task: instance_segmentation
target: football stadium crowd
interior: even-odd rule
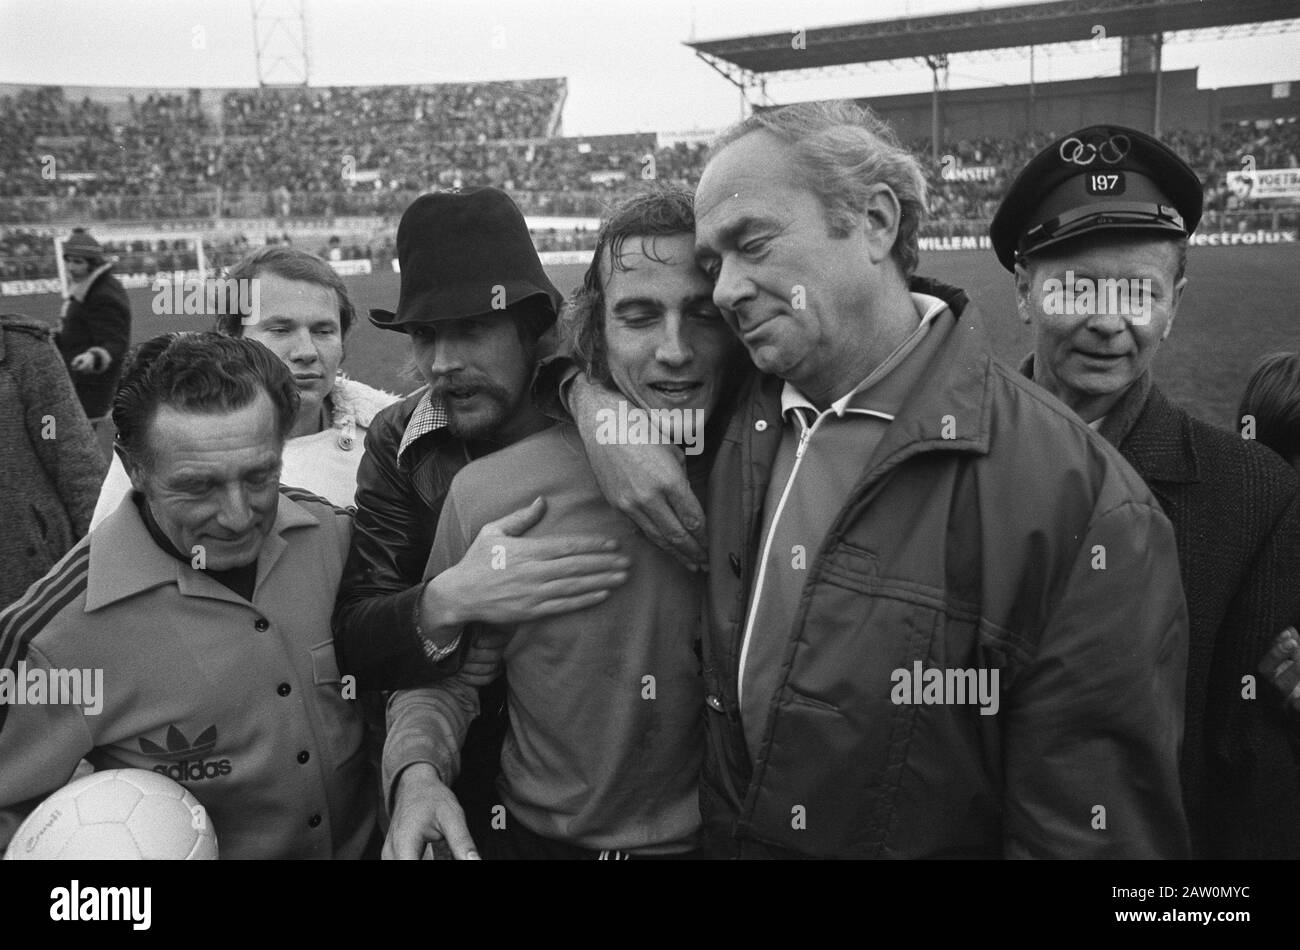
[[[510,82],[371,87],[233,89],[205,104],[200,90],[130,96],[124,106],[66,96],[62,87],[34,87],[0,98],[0,213],[0,280],[49,278],[58,273],[51,242],[22,227],[75,217],[79,221],[139,221],[209,218],[375,216],[385,222],[372,236],[343,235],[312,251],[337,260],[371,259],[380,267],[392,260],[396,218],[418,194],[440,189],[493,185],[507,191],[527,214],[595,217],[604,213],[619,187],[647,177],[688,185],[697,183],[707,154],[703,139],[661,141],[654,132],[567,139],[556,135],[566,90],[562,78]],[[923,234],[936,237],[982,235],[1016,170],[1057,133],[1045,132],[1019,138],[976,138],[943,143],[942,165],[984,170],[968,181],[930,166],[930,215]],[[1174,129],[1163,136],[1195,168],[1203,183],[1207,222],[1223,228],[1224,213],[1269,209],[1266,203],[1241,197],[1229,188],[1226,173],[1241,170],[1244,156],[1253,156],[1257,168],[1300,167],[1300,126],[1293,122],[1260,129],[1251,124],[1225,126],[1212,134]],[[106,249],[132,270],[191,268],[198,262],[189,243],[155,239]],[[540,251],[591,249],[594,233],[548,230],[535,235]],[[239,236],[206,248],[210,260],[223,265],[247,251],[247,238]],[[1277,224],[1291,227],[1298,213],[1288,207]],[[916,154],[929,154],[928,142],[911,142]],[[287,234],[264,243],[291,240]]]

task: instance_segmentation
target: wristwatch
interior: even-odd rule
[[[417,600],[415,608],[415,629],[422,650],[427,660],[432,663],[439,663],[453,654],[459,646],[461,637],[459,633],[454,639],[444,646],[440,647],[425,635],[422,629],[420,621],[420,601]]]
[[[449,657],[457,650],[461,638],[459,634],[446,646],[440,647],[422,635],[417,628],[417,634],[420,640],[420,644],[426,658],[432,663],[438,663]]]

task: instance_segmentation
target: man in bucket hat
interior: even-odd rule
[[[1035,155],[1011,186],[991,224],[991,240],[1000,263],[1014,274],[1020,317],[1034,329],[1034,349],[1020,369],[1051,392],[1114,445],[1146,482],[1173,526],[1190,623],[1181,779],[1194,856],[1206,858],[1300,858],[1300,819],[1293,804],[1300,793],[1300,770],[1289,740],[1280,701],[1254,686],[1257,668],[1279,631],[1300,614],[1300,483],[1280,458],[1234,433],[1206,424],[1170,402],[1152,381],[1151,360],[1171,331],[1186,285],[1187,246],[1203,210],[1201,184],[1192,169],[1168,147],[1143,132],[1109,124],[1074,131]],[[1280,659],[1258,672],[1271,677]]]
[[[460,562],[430,580],[422,578],[445,497],[454,475],[466,464],[549,426],[554,421],[531,401],[531,382],[555,321],[561,295],[546,277],[520,211],[505,193],[489,187],[422,195],[405,211],[396,234],[401,283],[397,311],[371,310],[372,324],[406,334],[425,388],[376,415],[366,439],[366,452],[357,474],[356,525],[334,615],[335,644],[342,673],[355,676],[358,690],[368,692],[423,686],[463,667],[469,673],[482,669],[486,681],[496,667],[496,651],[461,641],[459,631],[468,624],[514,624],[598,604],[623,579],[624,560],[607,537],[524,538],[546,511],[544,498],[483,527]],[[489,819],[491,787],[499,757],[504,689],[499,681],[481,697],[485,714],[469,733],[459,794],[472,828]]]

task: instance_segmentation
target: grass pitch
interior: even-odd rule
[[[1266,353],[1300,348],[1300,247],[1285,245],[1225,248],[1192,248],[1189,253],[1189,283],[1172,334],[1164,343],[1155,361],[1155,378],[1169,397],[1209,423],[1236,429],[1236,407],[1253,362]],[[930,252],[923,252],[919,272],[965,289],[984,315],[997,354],[1014,365],[1030,348],[1030,331],[1017,319],[1011,275],[1000,268],[991,252],[969,251]],[[400,372],[406,361],[406,338],[394,332],[378,330],[362,318],[349,335],[344,369],[357,379],[402,394],[417,387]],[[147,288],[128,291],[133,309],[133,339],[135,343],[171,329],[208,329],[208,318],[154,316],[149,308],[153,295]],[[345,279],[360,314],[372,307],[395,309],[399,291],[399,276],[385,272]],[[56,295],[3,298],[0,308],[57,323],[60,301]],[[567,265],[547,269],[556,286],[567,293],[580,283],[584,267]]]

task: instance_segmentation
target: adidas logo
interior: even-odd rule
[[[141,752],[146,756],[153,757],[171,758],[180,755],[192,754],[199,756],[212,751],[217,741],[217,731],[214,725],[200,733],[194,742],[190,743],[185,736],[174,724],[167,729],[166,749],[143,737],[138,740]]]
[[[231,764],[228,758],[206,761],[202,757],[214,750],[217,740],[217,731],[215,725],[209,727],[199,734],[192,743],[174,724],[168,727],[165,739],[166,748],[144,737],[137,739],[141,753],[149,758],[181,759],[170,764],[153,766],[153,770],[177,781],[196,781],[224,776],[231,774]]]

